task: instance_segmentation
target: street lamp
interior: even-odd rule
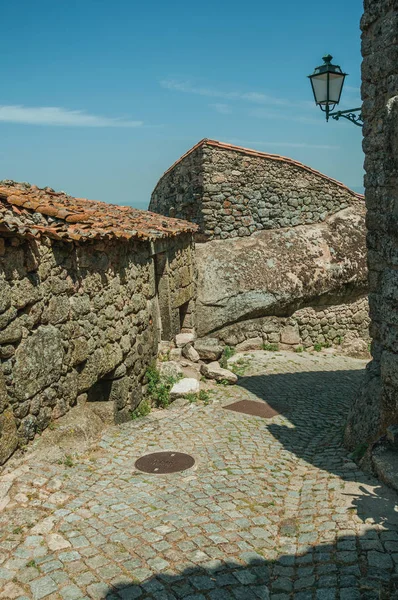
[[[320,106],[321,110],[326,113],[326,120],[328,121],[330,116],[337,121],[342,117],[361,127],[363,126],[361,112],[361,108],[349,109],[350,110],[332,112],[339,103],[345,78],[348,75],[342,71],[340,67],[331,63],[333,57],[329,54],[323,57],[324,63],[320,66],[316,67],[313,74],[308,76],[310,80],[316,105]]]

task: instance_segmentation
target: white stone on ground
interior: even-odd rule
[[[200,387],[199,383],[196,379],[192,378],[184,378],[174,384],[170,391],[170,399],[173,400],[177,398],[184,397],[188,394],[197,393],[199,392]]]
[[[218,381],[226,381],[230,384],[236,383],[238,379],[236,375],[232,372],[228,370],[221,367],[218,362],[215,361],[208,364],[203,364],[201,367],[201,372],[206,378],[211,379]]]

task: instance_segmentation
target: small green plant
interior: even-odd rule
[[[12,532],[12,533],[17,535],[18,534],[22,533],[23,529],[20,525],[19,527],[16,527]]]
[[[336,343],[338,344],[336,345],[341,345],[343,341],[343,337],[342,336],[338,336],[337,339]]]
[[[356,446],[351,455],[352,459],[356,462],[361,460],[365,454],[368,448],[368,444],[364,443],[361,443]]]
[[[264,343],[263,346],[263,350],[267,351],[274,352],[279,350],[279,345],[276,343]]]
[[[332,347],[332,343],[328,341],[329,342],[319,343],[314,344],[314,350],[318,352],[322,350],[324,348],[328,348]]]
[[[224,379],[222,379],[216,382],[220,385],[226,386],[230,384],[229,383],[228,380]]]
[[[143,400],[134,410],[130,412],[131,419],[134,420],[138,418],[143,417],[147,415],[151,412],[151,408],[147,400]]]
[[[146,374],[148,385],[148,396],[154,401],[156,406],[164,408],[168,406],[170,402],[170,390],[177,380],[177,379],[171,376],[162,377],[161,375],[154,365],[147,368]]]
[[[302,353],[304,350],[305,349],[301,346],[297,346],[295,349],[295,352],[298,353]]]
[[[206,404],[208,404],[210,400],[210,396],[208,392],[205,390],[200,390],[198,394],[198,399]]]
[[[225,346],[221,357],[219,360],[219,363],[221,367],[227,369],[228,367],[228,360],[236,353],[235,348],[229,346]]]
[[[239,358],[238,360],[231,365],[231,371],[237,375],[240,376],[244,376],[245,372],[249,365],[249,361],[247,359],[243,358]]]
[[[191,403],[196,403],[198,399],[198,394],[191,392],[193,393],[187,393],[185,397],[188,402]]]
[[[66,456],[65,454],[65,458],[63,462],[64,466],[69,467],[73,467],[74,465],[73,459],[71,455],[67,454]]]
[[[231,358],[236,352],[235,348],[227,345],[227,346],[224,347],[223,354],[226,358],[227,360]]]
[[[35,560],[33,559],[29,561],[26,565],[28,567],[32,567],[38,569],[38,567]]]

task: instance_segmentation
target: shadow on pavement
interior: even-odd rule
[[[238,385],[251,393],[256,398],[266,402],[275,409],[281,408],[280,412],[288,419],[290,426],[270,421],[267,428],[277,440],[290,452],[319,468],[343,476],[343,459],[348,454],[342,446],[343,432],[350,404],[364,377],[365,370],[349,370],[347,371],[314,371],[294,373],[272,374],[244,377],[239,380]]]
[[[296,600],[398,600],[398,574],[394,573],[394,562],[390,555],[384,551],[376,531],[370,531],[358,538],[354,535],[343,536],[336,544],[325,544],[313,547],[310,551],[299,556],[283,555],[274,560],[267,560],[254,553],[241,554],[245,565],[229,561],[227,556],[224,560],[215,560],[185,568],[178,574],[160,573],[140,583],[126,582],[115,583],[103,597],[107,600],[131,600],[136,599],[173,600],[177,599],[194,600],[287,600],[292,598]],[[393,536],[386,530],[381,536],[385,545],[398,545],[397,541],[387,541]]]

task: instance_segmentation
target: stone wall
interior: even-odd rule
[[[167,216],[185,219],[198,224],[203,228],[204,215],[202,211],[203,185],[203,174],[202,170],[203,158],[203,149],[201,145],[198,145],[170,168],[161,178],[152,194],[149,210]]]
[[[398,206],[398,0],[364,0],[365,10],[362,20],[362,96],[363,100],[365,168],[366,172],[365,180],[368,234],[367,239],[370,295],[369,293],[373,361],[368,365],[365,384],[354,405],[350,414],[346,432],[346,443],[351,448],[361,443],[372,442],[385,432],[389,425],[398,424]]]
[[[10,235],[0,238],[0,464],[4,462],[19,445],[23,445],[77,403],[93,400],[114,401],[115,423],[130,419],[130,413],[141,401],[146,369],[156,356],[160,329],[155,266],[156,253],[162,252],[168,265],[169,303],[174,311],[193,297],[191,235],[185,234],[162,242],[160,249],[150,242],[108,242],[64,243],[43,237],[38,241]]]
[[[353,342],[357,340],[361,342],[360,346],[355,344],[356,352],[360,347],[361,353],[366,354],[369,332],[368,302],[367,297],[359,297],[348,302],[335,305],[323,305],[307,307],[298,310],[288,317],[269,316],[237,323],[219,330],[215,336],[226,345],[235,346],[240,349],[276,344],[281,349],[293,349],[302,348],[310,351],[320,346],[324,347],[337,346],[348,349],[354,346]]]
[[[322,222],[330,215],[348,207],[359,197],[345,186],[298,162],[286,158],[265,154],[204,139],[194,150],[183,157],[162,176],[152,195],[149,210],[163,214],[191,220],[200,225],[203,240],[223,239],[248,236],[259,230],[293,227],[298,225]]]

